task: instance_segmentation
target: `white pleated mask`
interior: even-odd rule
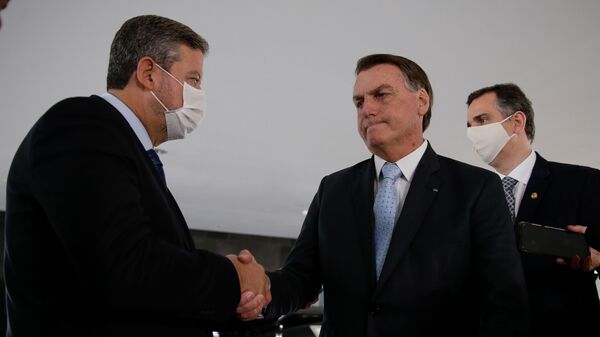
[[[180,108],[169,110],[155,94],[151,90],[151,93],[154,97],[165,110],[165,114],[167,131],[167,140],[184,139],[187,133],[191,133],[197,126],[203,118],[206,110],[206,94],[204,90],[195,88],[186,82],[181,82],[170,73],[157,64],[156,65],[162,70],[181,85],[183,88],[183,104]]]
[[[467,130],[467,136],[472,143],[475,150],[485,163],[490,164],[497,156],[506,144],[516,134],[508,135],[508,134],[502,125],[502,123],[511,118],[514,114],[509,116],[502,121],[485,125],[468,127]]]

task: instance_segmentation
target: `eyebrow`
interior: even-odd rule
[[[197,71],[193,70],[188,72],[187,71],[186,76],[196,76],[200,78],[201,80],[202,78],[202,74]]]
[[[472,117],[472,120],[476,121],[480,121],[483,117],[485,117],[489,116],[489,113],[483,112]],[[471,124],[468,120],[467,122],[467,126],[470,127],[471,125]]]
[[[393,90],[393,88],[391,85],[387,84],[382,84],[377,87],[367,92],[367,94],[371,95],[379,91],[384,89],[388,89]],[[364,95],[360,94],[358,95],[354,95],[353,97],[353,101],[356,102],[356,101],[364,98]]]

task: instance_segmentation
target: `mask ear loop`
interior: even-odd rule
[[[155,94],[153,91],[150,91],[153,96],[165,110],[165,112],[169,111],[169,110]]]
[[[514,117],[514,115],[518,112],[514,112],[514,113],[510,115],[501,121],[500,123],[503,123],[513,117]]]
[[[161,66],[158,63],[154,62],[155,65],[160,69],[167,74],[183,87],[186,87],[180,81],[169,72],[167,71]],[[168,112],[169,110],[155,94],[152,90],[151,93],[153,96],[165,110],[165,112]]]
[[[500,122],[501,124],[503,123],[511,118],[515,117],[515,116],[517,112],[514,112],[514,113],[510,115]],[[516,134],[513,130],[513,133],[508,137],[512,138],[517,135]]]
[[[176,81],[183,87],[184,86],[182,82],[180,81],[169,72],[167,71],[161,66],[157,63],[155,63],[157,67],[161,69],[161,70],[167,74]]]

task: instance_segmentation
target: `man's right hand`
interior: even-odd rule
[[[264,307],[269,304],[271,300],[270,283],[263,267],[256,261],[251,253],[246,250],[242,250],[238,256],[234,255],[228,255],[226,256],[233,264],[238,274],[242,295],[237,309],[236,310],[239,318],[245,320],[255,319],[261,312]]]

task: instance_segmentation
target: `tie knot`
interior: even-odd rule
[[[154,149],[149,149],[151,150],[147,150],[147,153],[150,158],[156,167],[157,166],[161,166],[162,168],[162,163],[158,155]]]
[[[154,149],[147,150],[147,156],[151,159],[151,160],[156,171],[159,175],[163,183],[166,185],[166,179],[163,167],[163,165],[158,155]]]
[[[512,192],[515,186],[518,182],[517,180],[509,176],[504,176],[506,177],[502,178],[502,183],[504,190],[508,192],[509,190],[512,194]]]
[[[402,177],[402,173],[398,166],[394,163],[394,164],[386,162],[383,166],[381,172],[382,174],[384,179],[390,179],[395,182],[401,175]]]

